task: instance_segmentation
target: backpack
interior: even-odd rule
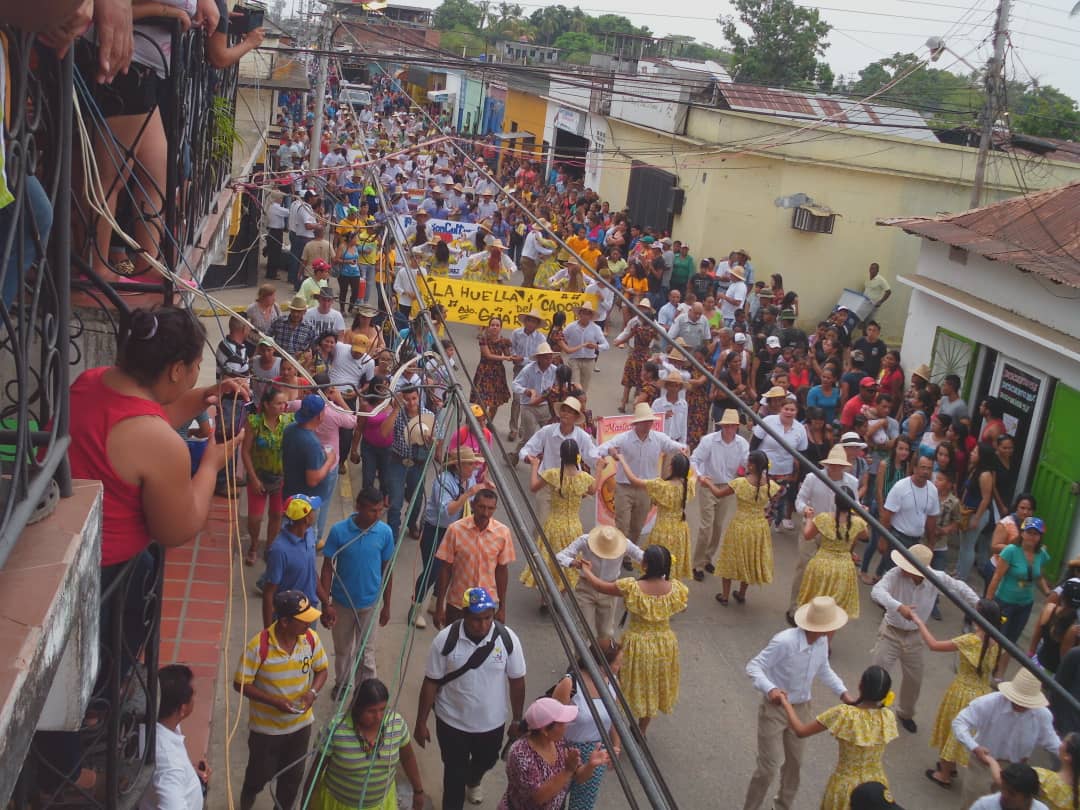
[[[259,662],[260,666],[264,663],[269,653],[269,627],[261,631],[259,635],[259,644],[258,648]],[[305,637],[314,655],[316,645],[314,633],[309,628],[305,633]]]
[[[504,624],[494,620],[495,631],[488,643],[476,648],[468,660],[457,669],[436,680],[437,685],[441,687],[457,679],[469,671],[477,668],[483,664],[492,652],[498,639],[502,639],[508,655],[513,653],[514,645],[511,637]],[[447,636],[441,649],[441,655],[446,656],[455,648],[460,636],[462,621],[460,618],[451,624]]]

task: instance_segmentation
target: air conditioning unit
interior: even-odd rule
[[[826,209],[817,208],[808,206],[800,206],[793,210],[792,228],[807,232],[829,234],[833,233],[835,221],[837,215]]]

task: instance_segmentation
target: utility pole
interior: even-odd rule
[[[314,174],[319,171],[321,156],[321,141],[324,122],[324,103],[326,91],[331,33],[333,16],[330,8],[326,8],[322,18],[318,40],[318,62],[315,95],[315,105],[309,164],[309,171]]]
[[[994,30],[994,51],[986,69],[985,80],[986,99],[981,116],[981,129],[979,149],[975,171],[970,207],[975,208],[981,205],[987,159],[994,127],[1002,108],[1004,99],[1004,60],[1005,48],[1008,36],[1008,22],[1010,11],[1011,0],[999,0]]]

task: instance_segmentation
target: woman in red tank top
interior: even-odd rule
[[[210,441],[193,477],[188,447],[177,431],[216,401],[220,391],[246,390],[246,381],[229,380],[206,388],[194,388],[202,361],[205,329],[188,311],[166,306],[155,310],[138,309],[132,312],[130,333],[121,346],[116,366],[90,369],[81,374],[71,388],[71,446],[69,454],[73,477],[100,481],[104,484],[102,567],[124,564],[154,541],[166,547],[183,545],[204,526],[215,487],[216,476],[236,440],[226,446]]]

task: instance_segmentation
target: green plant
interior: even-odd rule
[[[234,147],[244,142],[236,129],[234,110],[230,100],[216,95],[212,100],[210,113],[211,127],[210,156],[213,164],[226,163],[231,166],[231,159]]]

